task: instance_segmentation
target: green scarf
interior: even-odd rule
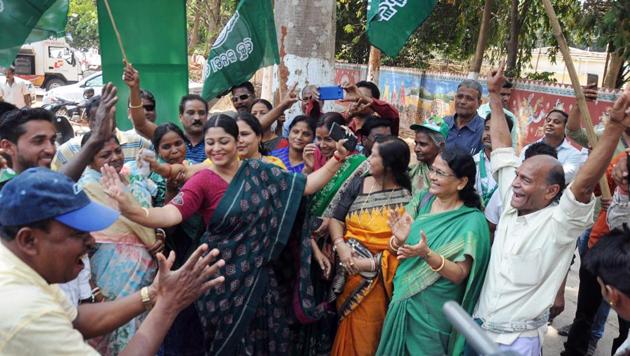
[[[366,165],[362,165],[367,159],[366,157],[360,154],[354,154],[346,160],[328,183],[317,193],[312,197],[311,204],[311,215],[321,217],[329,206],[331,202],[343,185],[344,183],[349,182],[351,176],[355,174],[362,174],[365,169],[360,169]]]

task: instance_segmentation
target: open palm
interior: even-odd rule
[[[409,234],[411,226],[413,220],[409,214],[405,213],[401,213],[395,210],[390,210],[388,220],[392,233],[396,238],[400,242],[405,242]]]

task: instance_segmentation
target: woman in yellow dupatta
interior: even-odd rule
[[[396,257],[388,251],[388,243],[392,233],[388,223],[388,213],[392,209],[401,211],[410,199],[411,184],[407,172],[410,156],[410,152],[406,143],[398,138],[388,137],[377,140],[369,159],[371,176],[354,178],[343,193],[329,225],[330,234],[339,257],[341,268],[333,283],[333,293],[337,296],[336,305],[340,320],[331,355],[373,355],[377,348],[389,298],[392,294],[393,277],[398,263]]]

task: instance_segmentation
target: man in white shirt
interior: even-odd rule
[[[630,100],[630,89],[615,103],[601,141],[595,148],[573,182],[564,190],[564,172],[559,161],[543,154],[526,159],[519,167],[512,145],[501,103],[500,90],[504,80],[502,68],[490,75],[488,82],[492,112],[491,126],[492,154],[492,166],[505,207],[496,230],[489,264],[484,283],[474,315],[493,341],[497,342],[502,350],[511,350],[523,355],[540,355],[543,336],[548,319],[548,311],[566,274],[579,234],[592,223],[594,201],[592,197],[594,188],[610,162],[615,147],[625,127],[630,125],[630,111],[626,113]]]
[[[12,104],[19,108],[30,107],[31,103],[31,97],[25,82],[16,80],[15,75],[15,68],[11,66],[5,69],[6,80],[0,83],[0,100],[11,103]]]

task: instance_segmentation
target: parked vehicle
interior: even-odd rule
[[[64,38],[57,40],[46,40],[32,43],[21,47],[14,62],[17,76],[30,81],[35,85],[49,90],[53,88],[77,82],[79,80],[80,68],[74,52],[66,42]]]
[[[94,93],[93,95],[100,95],[103,85],[102,72],[97,72],[85,78],[77,83],[52,89],[46,92],[43,99],[43,104],[55,104],[67,102],[79,103],[84,100],[84,92],[89,89],[93,89]]]

